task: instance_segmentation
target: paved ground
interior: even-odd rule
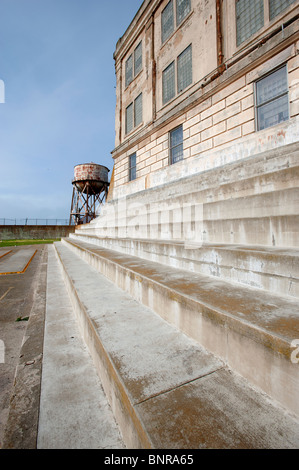
[[[124,448],[120,433],[89,354],[79,332],[78,327],[64,284],[61,271],[52,246],[41,245],[37,247],[28,246],[0,249],[0,448],[7,449],[106,449],[120,449]]]
[[[16,419],[25,421],[24,427],[20,421],[20,426],[15,426],[18,430],[30,428],[32,432],[26,433],[27,438],[23,441],[24,436],[13,432],[8,447],[18,447],[18,442],[22,441],[26,448],[34,448],[36,441],[36,430],[38,415],[38,407],[40,380],[42,356],[44,316],[45,309],[46,289],[47,245],[39,245],[34,247],[30,246],[13,247],[0,249],[0,342],[1,349],[0,362],[0,446],[2,448],[5,426]],[[19,406],[24,407],[24,399],[26,403],[26,412],[18,416]],[[31,337],[30,348],[28,348],[27,340]],[[11,396],[14,389],[15,396]]]

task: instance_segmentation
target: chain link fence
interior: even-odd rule
[[[69,224],[69,219],[37,219],[39,218],[34,219],[30,218],[20,219],[0,218],[0,225],[4,225],[29,226],[34,225],[45,226],[49,225],[68,226]]]

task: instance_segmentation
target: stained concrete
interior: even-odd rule
[[[151,308],[164,319],[181,330],[213,353],[222,358],[224,362],[270,396],[299,416],[299,404],[297,398],[297,391],[299,384],[299,368],[290,360],[293,349],[290,343],[299,336],[298,300],[267,293],[256,289],[246,288],[210,277],[143,260],[137,257],[98,247],[81,241],[63,240],[64,244],[138,301]]]
[[[64,286],[61,272],[52,246],[49,246],[49,252],[47,286],[47,299],[41,392],[39,423],[37,449],[112,449],[124,447],[118,428],[87,349],[82,341],[69,299]]]
[[[25,272],[21,274],[6,275],[0,276],[0,339],[4,341],[5,347],[4,362],[0,364],[0,446],[6,449],[36,449],[37,430],[39,407],[40,383],[42,363],[44,320],[46,297],[45,287],[46,285],[47,245],[36,246],[37,253]],[[12,247],[12,252],[19,253],[28,259],[28,253],[32,251],[32,247]],[[28,321],[15,321],[19,319],[28,319]]]
[[[299,444],[299,423],[297,418],[251,386],[246,380],[234,373],[222,362],[180,331],[172,326],[111,282],[72,252],[68,247],[59,243],[55,245],[63,270],[64,279],[77,317],[80,330],[89,348],[107,396],[127,447],[140,448],[297,448]]]
[[[36,252],[36,248],[29,246],[25,246],[22,248],[16,248],[10,252],[7,253],[5,257],[0,258],[0,275],[11,274],[15,274],[22,273],[26,268],[26,267]]]

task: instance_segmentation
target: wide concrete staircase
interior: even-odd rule
[[[297,143],[208,171],[107,203],[100,217],[55,246],[71,301],[83,336],[93,359],[126,446],[136,448],[299,448],[299,365],[298,361],[299,331],[298,197],[299,153]]]

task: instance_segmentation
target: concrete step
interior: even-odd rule
[[[108,250],[88,247],[82,243],[65,242],[54,244],[63,270],[63,275],[80,330],[88,346],[127,447],[133,448],[180,449],[214,448],[297,448],[299,440],[299,421],[293,414],[289,413],[275,402],[254,388],[244,379],[230,370],[224,362],[206,350],[195,341],[167,322],[149,308],[137,301],[96,270],[92,265],[95,258],[105,259],[102,253],[106,252],[106,261],[113,265],[128,264],[130,260],[110,251],[108,260]],[[131,264],[125,276],[128,281],[137,275],[131,256]],[[75,253],[89,255],[90,265]],[[139,272],[139,283],[146,278]],[[168,306],[164,304],[165,312],[170,311]],[[148,275],[154,266],[150,263]]]
[[[293,144],[280,149],[253,156],[242,161],[205,171],[200,171],[193,176],[183,175],[174,182],[166,182],[154,188],[141,191],[107,202],[102,209],[101,215],[93,222],[76,230],[87,234],[113,238],[125,238],[154,239],[228,244],[261,245],[280,247],[298,247],[299,239],[298,232],[299,220],[298,211],[299,193],[298,189],[299,173],[299,154],[298,145]],[[125,195],[126,186],[121,186]]]
[[[74,313],[63,281],[61,268],[59,264],[53,247],[49,245],[49,251],[47,281],[47,299],[44,344],[40,407],[37,448],[42,449],[102,449],[107,448],[122,449],[124,445],[117,425],[91,358],[80,334]]]
[[[165,265],[211,276],[225,280],[283,295],[299,298],[299,251],[295,249],[284,249],[260,246],[227,245],[221,244],[204,244],[200,246],[195,246],[182,242],[125,238],[104,238],[78,232],[69,236],[73,241],[79,240],[130,255],[138,256],[143,259],[160,263]]]
[[[297,392],[299,384],[299,367],[292,359],[293,341],[299,338],[299,308],[297,300],[268,293],[188,271],[174,268],[83,242],[64,239],[63,244],[139,302],[150,308],[168,322],[193,339],[221,359],[230,367],[289,410],[299,416],[299,404]]]

